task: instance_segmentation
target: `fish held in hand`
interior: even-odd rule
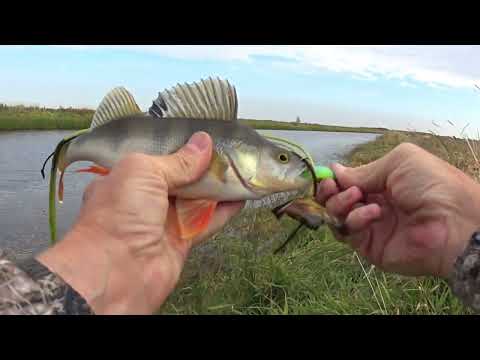
[[[302,176],[307,168],[304,160],[298,153],[289,150],[262,136],[253,129],[239,122],[237,116],[238,106],[235,88],[226,81],[218,79],[207,79],[197,83],[178,85],[160,93],[147,114],[141,111],[132,95],[123,87],[114,89],[105,96],[95,113],[90,128],[79,132],[61,141],[56,149],[52,163],[50,194],[50,222],[53,242],[55,238],[55,177],[57,168],[61,175],[59,186],[59,200],[63,198],[63,174],[68,166],[77,161],[89,161],[95,164],[91,167],[79,171],[106,175],[113,166],[127,154],[137,152],[152,155],[164,155],[172,153],[181,148],[195,132],[204,131],[211,136],[214,146],[212,159],[208,170],[196,183],[180,188],[170,190],[170,195],[176,198],[175,206],[182,237],[189,238],[196,236],[206,229],[218,202],[229,201],[257,200],[276,193],[308,189],[312,181]]]

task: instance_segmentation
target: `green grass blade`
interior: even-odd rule
[[[55,205],[56,199],[56,183],[57,163],[56,165],[58,155],[58,151],[59,147],[57,146],[52,162],[50,177],[49,190],[49,220],[51,239],[51,243],[54,244],[56,240],[56,203]]]
[[[54,244],[56,240],[56,177],[58,165],[58,158],[61,151],[63,147],[69,142],[75,138],[89,131],[89,129],[83,129],[73,134],[68,136],[60,141],[55,150],[54,155],[52,161],[52,165],[50,174],[49,193],[49,222],[51,238],[51,244]]]

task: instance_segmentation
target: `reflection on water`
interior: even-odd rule
[[[0,132],[0,248],[13,253],[20,258],[39,252],[49,244],[48,209],[48,181],[50,164],[48,162],[45,181],[41,176],[40,171],[43,162],[52,151],[57,143],[70,132],[66,131],[17,131],[13,132]],[[332,162],[340,160],[342,156],[358,144],[372,140],[378,135],[372,134],[338,133],[295,131],[259,131],[265,133],[287,138],[303,145],[312,155],[316,163],[327,165]],[[76,169],[86,165],[77,162],[71,166],[65,175],[65,190],[64,203],[57,206],[58,237],[63,236],[75,219],[79,209],[84,188],[93,179],[93,175],[87,174],[71,174]]]

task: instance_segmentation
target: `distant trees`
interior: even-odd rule
[[[20,104],[18,105],[9,105],[0,103],[0,112],[24,113],[39,112],[45,112],[54,113],[58,112],[63,113],[75,113],[81,115],[93,115],[94,110],[86,108],[78,108],[68,107],[66,108],[61,106],[58,108],[49,108],[44,106],[32,105],[28,105],[28,106]]]
[[[1,103],[0,104],[0,111],[20,112],[24,112],[39,111],[46,109],[44,107],[43,109],[38,106],[26,106],[21,104],[19,105],[8,105]]]
[[[300,117],[298,115],[296,118],[296,123],[299,124],[301,123]]]

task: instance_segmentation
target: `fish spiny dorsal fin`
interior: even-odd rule
[[[94,128],[114,120],[124,117],[142,113],[134,98],[130,93],[130,92],[123,87],[116,87],[105,96],[97,109],[93,117],[90,128]]]
[[[238,108],[236,90],[227,80],[215,79],[209,78],[209,79],[189,84],[178,84],[174,87],[160,92],[158,98],[153,103],[149,110],[150,116],[172,118],[214,119],[218,120],[235,121],[237,117]]]

